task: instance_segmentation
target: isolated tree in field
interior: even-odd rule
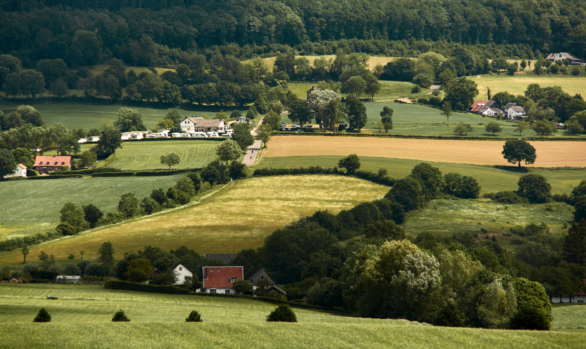
[[[503,131],[501,125],[496,122],[492,121],[485,126],[485,131],[487,132],[491,132],[493,135],[494,137],[495,133]]]
[[[78,232],[84,230],[88,228],[88,224],[85,220],[85,214],[83,208],[70,202],[65,204],[64,205],[60,212],[61,213],[60,222],[66,222],[72,225]]]
[[[442,109],[442,114],[446,116],[447,118],[447,124],[449,127],[449,118],[452,112],[451,102],[447,101],[442,105],[441,111]]]
[[[139,201],[138,200],[133,193],[129,193],[122,195],[118,205],[118,211],[127,219],[131,218],[139,214],[139,210],[138,205]]]
[[[527,142],[523,140],[509,140],[504,144],[502,153],[505,159],[509,162],[515,164],[517,162],[519,167],[521,167],[521,163],[523,160],[527,164],[533,164],[536,159],[536,152],[534,147]]]
[[[519,121],[517,124],[517,130],[516,128],[515,132],[519,132],[520,137],[521,136],[523,131],[527,130],[529,126],[526,121]]]
[[[539,120],[534,123],[532,127],[534,131],[542,136],[551,135],[553,132],[553,128],[551,124],[546,120]]]
[[[356,96],[357,99],[363,92],[366,88],[366,83],[362,77],[358,76],[352,76],[354,77],[350,77],[347,81],[342,84],[341,93],[352,95]]]
[[[74,260],[76,256],[74,255],[76,254],[70,253],[67,258],[71,261],[73,261],[73,258]]]
[[[118,310],[114,315],[112,319],[112,322],[130,322],[130,319],[126,316],[124,311],[122,310]]]
[[[256,140],[260,140],[263,144],[263,147],[266,148],[268,142],[272,136],[273,132],[272,126],[263,124],[257,130],[257,134],[255,137]]]
[[[338,166],[346,169],[348,174],[352,174],[357,170],[360,168],[360,162],[358,157],[356,154],[352,154],[347,157],[340,160],[339,161]]]
[[[393,129],[392,117],[394,112],[391,108],[385,106],[381,112],[380,111],[381,121],[382,122],[386,133],[389,129]]]
[[[23,255],[23,260],[24,258],[23,264],[26,264],[26,256],[30,253],[29,249],[27,245],[25,245],[21,250],[21,251]]]
[[[201,316],[197,311],[193,310],[186,319],[186,322],[202,322]]]
[[[96,206],[92,204],[88,204],[90,205],[83,206],[83,208],[85,219],[90,225],[91,228],[95,228],[99,219],[103,217],[103,212]]]
[[[549,201],[551,197],[551,185],[549,184],[544,176],[537,174],[532,173],[521,176],[518,182],[518,188],[517,193],[519,196],[527,198],[532,203],[545,203]]]
[[[296,316],[292,309],[288,305],[284,304],[280,304],[276,309],[267,316],[267,322],[297,322]]]
[[[172,166],[177,165],[181,162],[181,160],[179,156],[175,153],[171,153],[169,154],[165,154],[160,156],[160,162],[161,164],[169,166],[169,170],[170,170]]]
[[[467,133],[473,131],[473,127],[469,124],[459,123],[454,130],[455,135],[456,134],[459,134],[460,136],[465,135],[467,136]]]
[[[233,127],[232,139],[237,142],[241,149],[244,151],[251,145],[254,144],[254,138],[250,132],[249,127],[245,124],[238,124]]]
[[[141,113],[137,110],[132,109],[128,108],[120,108],[117,114],[117,119],[114,123],[114,126],[118,128],[121,132],[125,132],[129,131],[133,126],[139,131],[146,130],[146,129],[143,123]]]
[[[242,150],[238,144],[238,143],[231,139],[229,139],[222,142],[216,149],[216,154],[222,162],[230,163],[238,159],[242,154]]]
[[[44,308],[41,308],[37,315],[34,319],[33,322],[51,322],[51,316],[48,311]]]
[[[98,252],[99,256],[98,259],[102,265],[108,266],[108,267],[113,265],[114,261],[114,248],[112,243],[108,240],[107,242],[103,242]]]
[[[3,178],[4,176],[13,174],[16,171],[17,163],[16,163],[13,155],[9,150],[5,149],[0,149],[0,178]]]

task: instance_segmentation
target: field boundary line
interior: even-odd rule
[[[317,136],[340,137],[373,138],[371,137],[380,138],[392,138],[415,139],[449,140],[478,141],[503,141],[520,139],[527,141],[553,141],[586,142],[586,137],[582,138],[546,137],[490,137],[446,136],[407,135],[403,134],[388,134],[366,133],[346,133],[342,134],[338,133],[317,133],[309,132],[297,133],[277,131],[273,133],[276,136]]]

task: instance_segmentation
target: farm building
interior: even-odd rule
[[[16,167],[15,171],[13,174],[9,175],[5,175],[4,178],[10,178],[21,177],[26,178],[27,174],[27,168],[26,166],[22,164],[18,164]]]
[[[235,292],[232,286],[233,282],[244,279],[243,266],[202,266],[203,282],[203,287],[207,293],[230,294],[234,294]]]
[[[568,294],[570,295],[556,296],[551,296],[550,300],[552,304],[565,303],[586,303],[586,293],[582,291],[583,292]],[[586,280],[583,280],[583,283],[585,287],[586,285]]]
[[[502,110],[501,110],[496,102],[491,100],[480,100],[474,102],[470,108],[470,112],[486,116],[495,116],[500,114],[504,114]]]
[[[275,283],[272,279],[266,272],[263,268],[254,273],[253,275],[249,277],[249,281],[253,286],[254,290],[258,286],[258,282],[262,280],[264,280],[268,281],[268,285],[274,285]]]
[[[229,264],[236,256],[236,254],[204,254],[204,258],[207,260],[211,261],[216,260],[220,260],[225,264]]]
[[[73,275],[75,276],[67,275],[59,275],[56,277],[56,281],[57,283],[74,284],[78,284],[81,280],[81,276]]]
[[[523,107],[521,106],[517,106],[516,103],[508,103],[504,108],[504,113],[507,115],[507,119],[511,120],[515,120],[522,119],[526,117],[526,114]]]
[[[564,52],[560,52],[562,53],[552,53],[548,55],[546,59],[552,62],[562,61],[566,60],[570,62],[570,65],[577,65],[586,66],[586,63],[582,61],[568,53]]]
[[[189,269],[179,262],[177,262],[170,268],[173,269],[177,277],[177,279],[175,283],[175,285],[181,285],[185,282],[185,278],[188,277],[193,277],[193,272]]]
[[[224,133],[226,129],[224,120],[218,119],[205,119],[201,117],[185,117],[185,118],[180,125],[183,133],[208,132],[215,132]]]
[[[35,159],[35,163],[33,167],[37,171],[42,174],[47,174],[54,170],[58,170],[63,168],[67,168],[67,170],[71,170],[71,156],[37,156]]]

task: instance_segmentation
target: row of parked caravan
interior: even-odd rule
[[[220,135],[218,132],[195,132],[193,133],[172,133],[172,137],[175,138],[227,138],[231,138],[231,134],[232,132],[225,133]]]

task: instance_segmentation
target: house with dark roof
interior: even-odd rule
[[[526,118],[526,115],[523,107],[521,106],[517,106],[516,103],[508,103],[503,109],[505,114],[507,115],[507,119],[512,120],[517,120]]]
[[[65,168],[70,171],[71,167],[71,156],[37,156],[35,159],[35,163],[32,168],[36,170],[42,174],[47,174],[55,170],[59,170]]]
[[[254,289],[258,286],[258,282],[262,280],[264,280],[268,281],[268,285],[274,285],[275,283],[272,279],[266,272],[264,268],[262,268],[249,277],[248,281],[252,284]]]
[[[206,119],[202,117],[186,117],[180,124],[183,133],[210,132],[226,133],[226,126],[224,120],[220,119]]]
[[[238,255],[234,254],[204,254],[204,258],[211,261],[214,260],[221,260],[224,264],[228,264]]]
[[[236,280],[244,280],[244,272],[242,266],[202,266],[203,283],[203,287],[206,293],[231,294],[235,294],[232,285]]]
[[[287,294],[288,293],[284,290],[280,288],[275,285],[271,285],[273,286],[268,287],[266,291],[269,293],[272,291],[273,291],[282,295],[286,296]]]
[[[570,65],[575,65],[586,66],[586,63],[570,54],[565,52],[560,52],[562,53],[552,53],[547,56],[546,59],[554,63],[558,61],[565,61],[565,60],[569,61]]]

